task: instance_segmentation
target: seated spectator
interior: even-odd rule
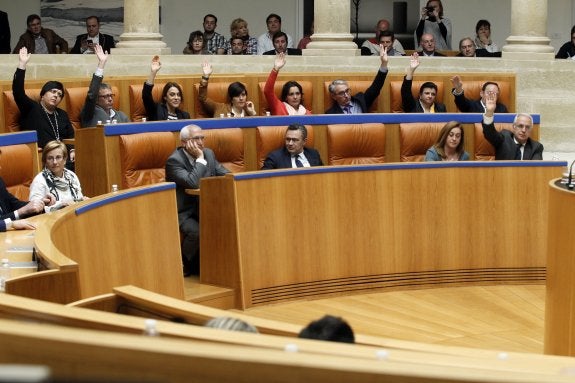
[[[499,52],[499,49],[496,43],[491,40],[491,32],[490,28],[491,26],[489,21],[482,19],[477,22],[476,27],[475,47],[478,49],[484,49],[488,52],[492,53]]]
[[[281,100],[275,95],[274,86],[279,72],[286,62],[285,53],[278,53],[274,61],[274,66],[267,79],[264,89],[264,94],[269,108],[272,115],[299,115],[310,114],[312,113],[303,106],[303,92],[302,87],[297,81],[287,81],[282,88],[281,96]]]
[[[531,114],[520,113],[515,116],[513,123],[513,132],[504,129],[499,132],[496,129],[493,122],[493,117],[497,107],[497,97],[493,94],[488,94],[485,100],[485,112],[483,116],[482,124],[484,137],[495,148],[495,160],[542,160],[544,148],[542,144],[530,138],[533,126],[533,120]]]
[[[307,130],[305,126],[299,123],[295,123],[288,126],[285,135],[285,145],[281,148],[269,153],[264,161],[262,170],[285,168],[294,168],[318,166],[323,165],[319,152],[314,149],[305,147],[307,140]]]
[[[21,35],[12,53],[19,53],[22,47],[26,47],[28,52],[36,54],[45,54],[68,53],[68,42],[50,29],[42,28],[40,15],[32,14],[27,17],[27,31]]]
[[[256,38],[249,36],[248,24],[243,18],[238,18],[233,20],[230,26],[230,33],[232,38],[241,38],[244,42],[244,54],[251,55],[256,55],[258,52],[258,42]],[[226,54],[232,54],[231,49],[231,39],[226,45]],[[274,49],[272,44],[270,49]]]
[[[420,45],[420,40],[424,34],[431,34],[434,38],[438,50],[452,50],[452,25],[450,19],[444,16],[444,9],[441,0],[428,0],[425,7],[421,8],[421,16],[415,32],[415,46]]]
[[[436,141],[432,147],[427,150],[425,158],[425,161],[464,161],[469,160],[469,155],[464,149],[464,131],[460,123],[456,121],[450,121],[444,125],[439,134]]]
[[[335,80],[329,85],[329,91],[331,96],[334,101],[331,108],[325,111],[326,114],[352,114],[367,113],[373,103],[377,98],[384,84],[388,71],[387,65],[388,63],[387,48],[381,47],[380,52],[380,58],[381,64],[375,79],[365,93],[360,92],[351,97],[349,85],[346,81],[341,79]]]
[[[461,112],[476,113],[485,113],[485,100],[488,95],[493,95],[497,101],[500,91],[498,84],[490,81],[484,83],[481,91],[479,100],[470,100],[465,97],[464,93],[463,84],[459,76],[455,75],[451,80],[453,86],[452,93],[455,99],[455,103],[457,107]],[[505,105],[498,103],[495,112],[497,113],[507,113],[508,111]]]
[[[393,48],[394,40],[395,42],[395,37],[393,32],[389,30],[385,31],[381,31],[379,39],[380,46],[386,47],[388,56],[405,56],[401,52],[397,51]]]
[[[205,47],[204,41],[204,37],[202,32],[198,30],[190,33],[189,39],[187,44],[183,51],[183,54],[187,54],[202,55],[210,54]]]
[[[247,100],[247,90],[244,84],[238,82],[234,82],[229,85],[227,95],[228,103],[218,103],[207,97],[209,77],[212,72],[211,64],[206,62],[202,64],[203,75],[200,82],[199,91],[199,100],[206,111],[212,114],[212,117],[217,117],[221,115],[235,117],[255,116],[256,113],[253,102]]]
[[[436,51],[435,39],[433,35],[431,34],[423,34],[421,37],[420,41],[420,45],[421,49],[420,54],[422,56],[428,56],[445,57],[445,55],[441,53]]]
[[[390,24],[388,20],[382,19],[376,24],[375,31],[375,38],[368,39],[364,41],[361,47],[361,55],[379,55],[380,51],[380,36],[381,32],[390,30]],[[393,41],[393,48],[394,52],[399,53],[398,55],[405,55],[405,51],[402,45],[398,40],[394,38]]]
[[[226,54],[235,55],[245,55],[246,53],[246,47],[245,43],[243,39],[239,37],[232,37],[229,42],[230,47],[230,51]]]
[[[6,12],[0,11],[0,54],[7,54],[11,53],[11,34],[9,22],[8,18],[8,14]]]
[[[272,13],[266,17],[266,23],[268,31],[258,37],[257,42],[257,54],[263,54],[268,51],[274,50],[274,46],[273,41],[274,34],[281,31],[281,23],[282,21],[280,16]],[[292,37],[286,34],[287,47],[292,49],[294,43]]]
[[[426,82],[421,85],[419,92],[419,99],[415,100],[412,95],[412,83],[413,75],[420,63],[418,53],[414,52],[411,57],[410,61],[410,65],[407,69],[407,73],[402,83],[401,93],[403,110],[407,113],[446,113],[446,108],[444,104],[435,102],[438,90],[437,85],[432,82]]]
[[[62,83],[58,81],[49,81],[44,84],[40,92],[40,101],[38,102],[28,97],[25,92],[24,84],[27,64],[31,56],[26,47],[22,47],[19,52],[19,64],[13,77],[12,89],[15,101],[21,114],[20,121],[21,125],[27,129],[36,131],[38,136],[38,145],[41,147],[45,146],[49,141],[55,140],[59,141],[65,139],[74,138],[74,130],[66,112],[58,107],[64,96],[64,87]],[[73,171],[75,156],[75,151],[71,145],[69,148],[69,158],[66,166]]]
[[[322,340],[346,343],[355,343],[355,339],[353,331],[350,325],[341,318],[329,315],[326,315],[318,320],[310,322],[304,329],[302,329],[298,336],[300,338]]]
[[[129,118],[121,111],[117,111],[113,109],[114,99],[115,95],[113,94],[112,89],[108,84],[102,82],[104,69],[106,63],[108,58],[108,54],[104,52],[102,46],[96,45],[94,51],[98,59],[98,67],[93,75],[84,105],[81,111],[80,118],[82,127],[90,127],[97,126],[98,122],[115,121],[120,123],[129,122]]]
[[[203,28],[204,30],[203,35],[206,49],[208,50],[209,54],[225,54],[225,46],[226,42],[224,36],[214,31],[216,30],[217,24],[217,17],[212,14],[208,14],[204,16],[203,23]]]
[[[189,113],[180,109],[183,102],[183,91],[179,84],[175,82],[168,82],[164,87],[162,93],[162,101],[156,104],[153,99],[152,92],[156,75],[161,68],[161,63],[158,56],[154,56],[151,63],[151,69],[150,74],[143,86],[142,97],[145,108],[148,121],[171,120],[190,119]]]
[[[205,323],[205,327],[235,331],[243,332],[258,333],[258,331],[256,327],[240,319],[235,318],[231,317],[218,317],[211,319]]]
[[[311,35],[313,35],[314,31],[314,23],[312,20],[309,30],[307,34],[304,34],[304,36],[299,42],[297,48],[298,49],[302,50],[307,48],[307,46],[311,41]]]
[[[70,53],[77,54],[95,54],[94,45],[100,45],[104,52],[111,53],[111,48],[115,48],[115,42],[113,36],[100,33],[100,19],[96,16],[89,16],[86,20],[87,33],[78,35],[76,38],[75,44]]]
[[[557,59],[570,59],[575,60],[575,24],[571,29],[571,41],[569,41],[562,45],[557,53],[555,57]]]
[[[57,210],[69,205],[86,199],[83,195],[79,180],[74,172],[65,168],[65,164],[67,159],[67,148],[62,142],[56,141],[51,141],[43,148],[42,155],[42,161],[44,168],[33,180],[30,186],[29,201],[42,201],[48,194],[54,197],[50,202],[45,205],[46,212]]]
[[[501,57],[501,52],[497,52],[493,53],[489,52],[485,49],[482,48],[478,49],[475,47],[475,43],[473,41],[470,37],[465,37],[460,40],[459,45],[459,53],[456,55],[459,57]]]
[[[267,51],[262,54],[267,55],[274,55],[279,53],[283,53],[289,55],[302,55],[302,51],[300,49],[290,48],[287,47],[287,36],[284,32],[280,31],[274,34],[273,39],[273,43],[274,49]]]

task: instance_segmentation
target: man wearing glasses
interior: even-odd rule
[[[374,80],[368,89],[364,92],[359,92],[352,96],[349,86],[346,80],[339,79],[334,81],[329,85],[328,89],[333,100],[332,107],[325,111],[326,114],[354,114],[367,113],[373,103],[377,98],[384,84],[388,71],[387,66],[388,62],[387,47],[380,46],[380,55],[381,64],[377,74]]]
[[[94,45],[94,52],[98,59],[98,66],[92,78],[83,108],[81,112],[80,119],[82,127],[92,127],[97,126],[98,122],[106,123],[107,122],[116,122],[118,123],[129,122],[129,118],[121,111],[117,111],[113,109],[114,99],[114,95],[111,88],[108,84],[102,83],[105,64],[108,58],[108,54],[103,49],[100,45]]]
[[[218,162],[213,151],[204,146],[204,136],[200,127],[192,124],[182,128],[180,132],[181,146],[174,151],[167,160],[165,167],[166,181],[176,183],[176,196],[177,200],[179,228],[184,238],[181,245],[184,276],[199,275],[199,199],[197,195],[188,194],[185,189],[199,189],[201,178],[226,175],[230,171]]]
[[[486,97],[493,95],[496,103],[495,113],[508,113],[508,110],[506,106],[497,102],[500,91],[498,84],[490,81],[484,83],[481,91],[479,100],[470,100],[464,96],[463,84],[459,76],[455,75],[451,80],[453,86],[452,93],[454,96],[455,103],[457,107],[461,112],[470,113],[485,113]]]
[[[504,129],[498,133],[493,122],[493,116],[496,110],[496,95],[490,94],[485,97],[485,110],[482,123],[484,136],[496,150],[495,160],[542,160],[543,146],[542,144],[530,138],[533,126],[533,120],[531,115],[522,113],[516,115],[514,119],[512,132]]]

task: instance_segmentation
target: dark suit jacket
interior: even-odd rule
[[[291,155],[285,147],[270,152],[266,158],[262,167],[262,170],[285,168],[292,168]],[[319,152],[315,149],[304,147],[304,154],[311,166],[322,166],[323,164]]]
[[[497,131],[493,123],[487,124],[482,123],[484,138],[492,144],[496,151],[495,158],[497,160],[514,160],[517,147],[515,142],[513,133],[507,130]],[[529,138],[524,147],[523,160],[542,160],[543,146],[542,144]]]
[[[204,147],[204,157],[207,162],[207,166],[197,161],[191,162],[186,155],[183,147],[179,147],[169,157],[165,165],[166,181],[176,183],[176,192],[178,212],[178,218],[180,223],[191,217],[197,220],[199,217],[199,201],[197,196],[186,194],[184,189],[196,189],[200,187],[200,179],[213,176],[222,176],[230,171],[218,162],[213,151]]]
[[[14,212],[28,203],[24,201],[21,201],[9,192],[6,188],[5,182],[0,177],[0,206],[2,210],[0,217],[1,222],[0,225],[4,225],[4,221],[4,219],[9,218],[15,221],[15,216]],[[4,230],[6,229],[4,226]]]
[[[110,49],[115,47],[115,42],[113,36],[106,34],[99,33],[99,40],[98,44],[101,45],[104,51],[110,53]],[[82,34],[77,36],[76,39],[75,44],[70,53],[75,54],[81,54],[81,47],[82,41],[88,39],[88,33]]]
[[[480,49],[476,49],[475,53],[475,57],[501,57],[503,53],[499,52],[490,52],[483,48],[478,48]],[[464,57],[462,53],[461,52],[457,54],[456,57]]]
[[[412,85],[412,80],[408,80],[404,77],[401,90],[402,104],[403,111],[407,113],[424,113],[423,109],[420,102],[412,97],[412,91],[411,93]],[[446,108],[444,104],[440,103],[435,103],[435,112],[440,113],[446,113]]]
[[[10,45],[11,43],[11,35],[9,23],[8,16],[6,12],[0,11],[0,54],[7,54],[11,53]]]
[[[287,48],[287,55],[302,55],[302,51],[301,49],[291,48]],[[271,50],[264,52],[263,55],[276,55],[276,51],[274,50]]]
[[[465,97],[464,92],[460,95],[454,95],[456,107],[462,112],[469,113],[485,113],[485,109],[481,103],[481,100],[470,100]],[[496,106],[495,113],[508,113],[507,107],[503,104],[497,103]]]
[[[434,51],[433,57],[445,57],[447,56],[437,51]],[[420,56],[425,57],[427,56],[423,54],[422,51],[419,51]]]
[[[154,85],[150,85],[145,82],[143,87],[142,94],[142,98],[146,112],[147,120],[150,121],[162,121],[168,119],[168,113],[167,106],[163,103],[155,103],[153,99],[152,90]],[[190,119],[189,113],[178,108],[176,110],[176,114],[178,119]]]
[[[377,74],[372,83],[365,93],[359,92],[355,95],[351,97],[353,103],[359,105],[363,113],[367,113],[372,104],[377,99],[384,84],[388,71],[383,72],[380,70],[378,70]],[[341,107],[335,102],[333,102],[332,107],[325,111],[325,114],[343,114]]]

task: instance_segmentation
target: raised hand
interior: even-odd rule
[[[97,44],[95,45],[94,46],[94,51],[98,59],[98,67],[103,69],[108,58],[108,53],[104,52],[102,47],[98,44]]]
[[[285,53],[279,53],[277,54],[276,54],[274,62],[274,68],[277,72],[278,71],[284,66],[286,62]]]
[[[19,52],[19,66],[17,66],[21,69],[25,69],[28,62],[31,56],[26,47],[22,47]]]
[[[496,108],[497,103],[497,99],[495,95],[493,94],[487,94],[485,98],[485,103],[486,115],[491,116],[493,115]]]
[[[205,60],[202,64],[202,68],[203,74],[205,77],[209,77],[212,73],[213,71],[212,67],[210,63],[206,61]]]
[[[383,68],[387,68],[388,61],[387,48],[388,47],[384,47],[381,43],[380,45],[380,53],[381,67]]]
[[[450,79],[454,88],[455,88],[456,92],[461,93],[459,92],[463,91],[463,84],[460,78],[457,74]]]
[[[157,55],[152,58],[151,66],[151,70],[153,73],[157,73],[161,68],[161,64],[160,59],[158,55]]]

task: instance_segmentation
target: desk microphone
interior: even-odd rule
[[[575,185],[572,185],[572,170],[574,163],[575,165],[575,159],[570,166],[569,169],[568,179],[567,186],[568,189],[571,190],[573,189]]]

